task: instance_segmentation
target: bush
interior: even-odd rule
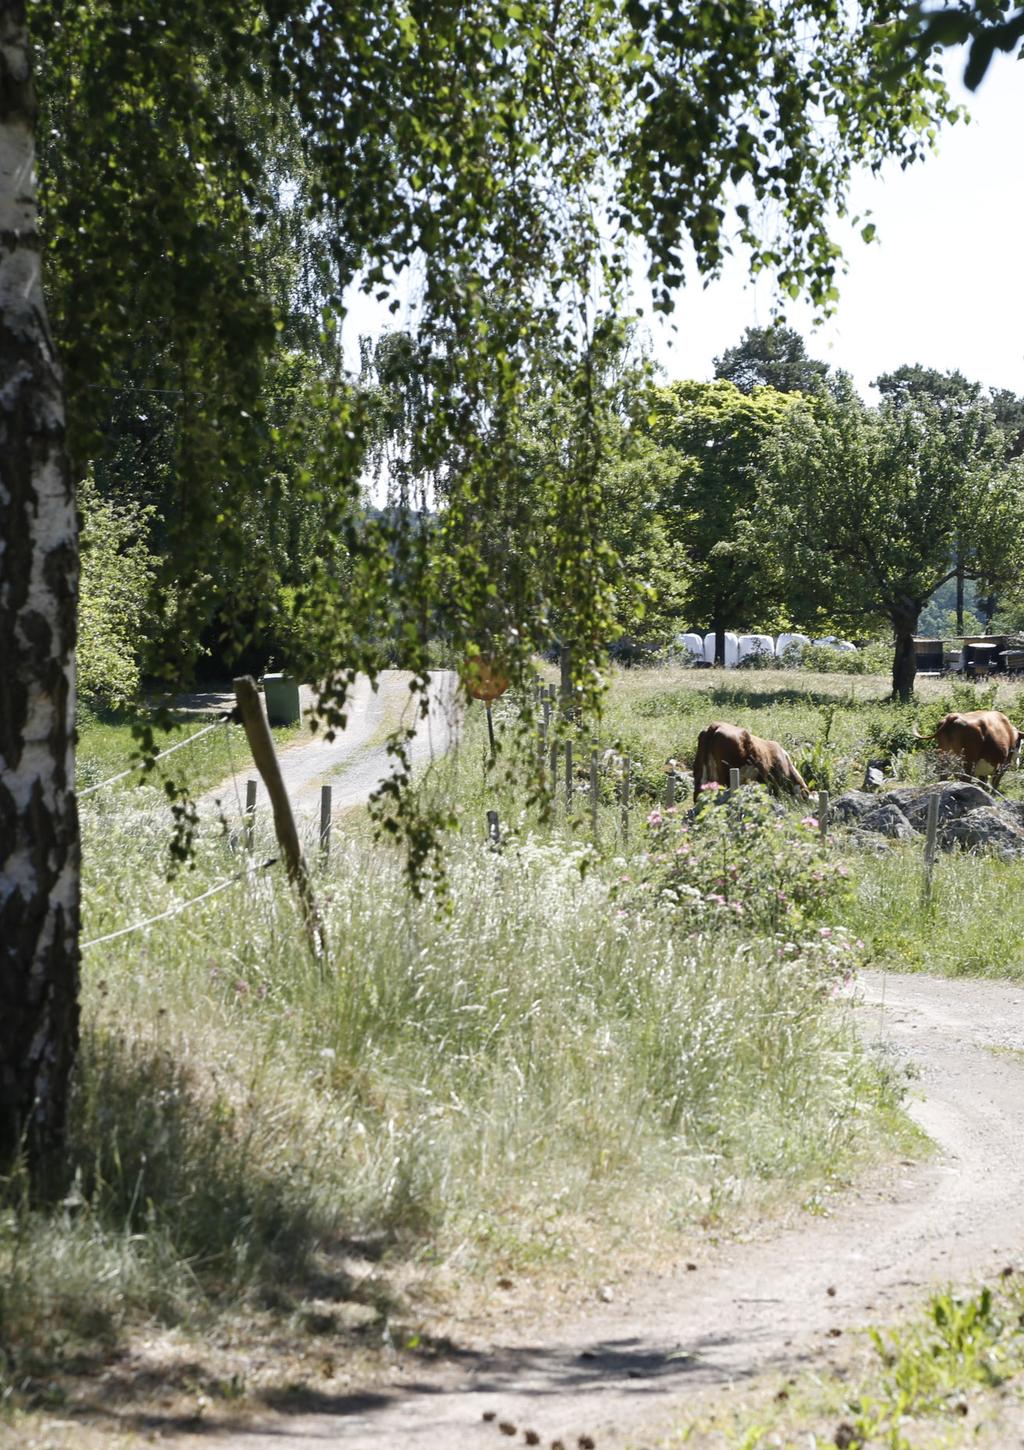
[[[116,504],[102,497],[90,476],[78,488],[82,521],[80,540],[81,568],[77,663],[79,700],[96,709],[127,706],[137,695],[141,683],[136,643],[144,636],[147,604],[153,581],[154,561],[147,544],[149,511],[132,502]]]
[[[802,668],[819,673],[858,675],[888,674],[892,667],[892,645],[881,641],[875,641],[854,652],[834,649],[828,646],[810,645],[802,648],[799,663]],[[788,657],[794,646],[785,652],[786,662],[790,663]]]
[[[695,811],[654,810],[649,817],[650,849],[643,889],[654,893],[695,927],[737,926],[745,933],[765,934],[791,944],[806,944],[809,928],[836,910],[847,894],[846,867],[824,856],[815,818],[808,816],[798,820],[775,805],[761,786],[745,787],[730,800],[720,800],[717,786],[705,786]]]

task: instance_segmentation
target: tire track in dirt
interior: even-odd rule
[[[396,1357],[389,1382],[375,1391],[325,1401],[322,1413],[282,1416],[200,1437],[207,1450],[307,1450],[318,1445],[411,1450],[482,1450],[514,1442],[499,1432],[499,1421],[535,1431],[544,1446],[559,1438],[568,1446],[587,1433],[599,1447],[654,1445],[669,1428],[684,1422],[690,1398],[770,1370],[825,1361],[842,1331],[872,1321],[884,1323],[936,1284],[995,1274],[1024,1238],[1024,988],[1002,983],[866,974],[856,1009],[864,1036],[916,1069],[910,1111],[939,1147],[927,1164],[900,1164],[844,1198],[828,1219],[797,1213],[787,1226],[768,1227],[748,1242],[702,1249],[696,1269],[622,1283],[612,1302],[591,1305],[551,1323],[511,1327],[499,1346],[473,1344],[439,1364],[425,1364],[410,1355]]]

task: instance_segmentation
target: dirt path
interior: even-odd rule
[[[358,676],[352,691],[346,727],[330,742],[321,734],[292,743],[279,752],[280,767],[300,829],[307,834],[318,827],[321,785],[332,785],[332,808],[335,816],[363,803],[393,768],[384,748],[384,735],[391,729],[414,720],[408,673],[387,669],[379,675],[376,691],[366,676]],[[415,717],[416,734],[410,751],[415,765],[421,765],[445,752],[456,730],[455,675],[450,671],[436,671],[431,679],[429,715],[424,719]],[[221,801],[228,812],[242,813],[246,779],[257,776],[251,764],[209,791],[200,804]],[[300,690],[304,714],[313,709],[313,692],[305,686]],[[257,789],[257,811],[270,808],[261,779]]]
[[[757,1240],[701,1253],[696,1269],[618,1286],[611,1302],[595,1304],[557,1326],[511,1327],[499,1346],[473,1346],[441,1366],[398,1359],[390,1383],[375,1393],[326,1403],[323,1413],[281,1417],[229,1433],[209,1431],[200,1438],[207,1450],[306,1450],[323,1445],[428,1450],[476,1450],[519,1442],[528,1428],[544,1447],[559,1439],[571,1447],[586,1433],[601,1447],[654,1445],[672,1422],[681,1423],[692,1394],[781,1366],[797,1366],[826,1357],[842,1328],[886,1321],[936,1283],[993,1274],[1012,1257],[1024,1237],[1024,991],[1007,984],[868,975],[859,1012],[864,1033],[919,1069],[912,1113],[942,1150],[928,1165],[899,1165],[882,1181],[849,1196],[829,1219],[802,1214],[790,1227],[766,1232]],[[516,1426],[515,1441],[500,1432],[501,1422]]]

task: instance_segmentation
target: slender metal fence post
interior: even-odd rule
[[[332,820],[332,787],[324,784],[321,789],[320,816],[320,845],[322,860],[325,865],[329,859],[330,851]]]
[[[590,768],[590,800],[592,827],[593,834],[596,840],[598,833],[598,754],[596,749],[591,751]]]
[[[818,822],[819,832],[823,842],[827,839],[830,808],[830,799],[828,790],[818,790]]]
[[[621,825],[623,840],[628,839],[629,827],[630,794],[631,772],[631,761],[628,753],[622,758],[623,764],[623,770],[621,780]]]
[[[501,848],[501,836],[499,814],[497,810],[488,810],[486,814],[488,839],[491,850],[498,852]]]
[[[253,779],[247,779],[246,784],[245,825],[245,843],[248,851],[252,852],[254,848],[254,835],[257,789],[257,782]]]
[[[939,803],[939,795],[936,790],[929,798],[927,811],[924,859],[925,872],[923,893],[925,904],[931,905],[934,866],[936,853]]]
[[[567,741],[565,747],[565,806],[567,814],[572,811],[574,786],[573,771],[573,746],[571,741]]]

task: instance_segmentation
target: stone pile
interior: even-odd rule
[[[988,850],[1005,857],[1024,857],[1024,802],[1011,801],[971,782],[946,782],[932,786],[897,786],[877,794],[859,790],[850,791],[832,802],[831,821],[849,828],[862,844],[869,845],[873,839],[912,840],[925,832],[929,797],[938,793],[938,843],[943,849]]]

